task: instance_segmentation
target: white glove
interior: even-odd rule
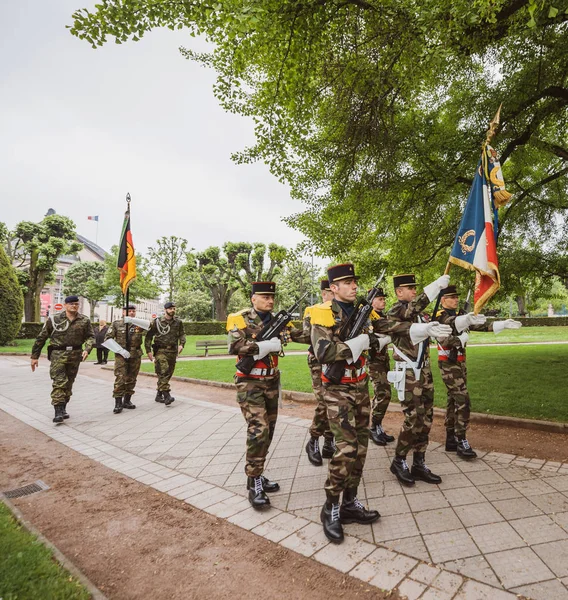
[[[441,324],[437,322],[432,322],[427,324],[428,330],[428,335],[437,339],[442,339],[446,338],[452,334],[452,330],[451,326],[445,324]]]
[[[150,326],[151,322],[148,320],[142,319],[135,317],[124,316],[124,322],[127,324],[133,324],[146,330],[148,330]]]
[[[486,320],[486,316],[481,314],[476,315],[472,312],[468,313],[469,314],[457,316],[455,320],[455,326],[458,333],[463,331],[472,325],[481,325],[485,324]]]
[[[356,337],[352,339],[344,342],[350,349],[352,353],[352,359],[347,359],[347,363],[350,364],[357,361],[363,351],[370,348],[370,339],[368,334],[361,334]]]
[[[429,323],[416,323],[411,325],[409,330],[411,342],[416,345],[429,337],[428,329]]]
[[[260,351],[253,357],[255,360],[259,360],[263,358],[270,353],[275,352],[280,352],[282,347],[281,342],[279,338],[273,338],[263,341],[257,341],[256,343]]]
[[[450,275],[443,275],[437,279],[433,282],[425,287],[424,290],[430,301],[436,299],[442,289],[448,287],[450,280]]]
[[[382,351],[385,346],[386,346],[393,341],[391,337],[387,335],[383,335],[375,334],[377,336],[379,343],[379,351]]]
[[[129,351],[125,349],[123,349],[119,351],[118,354],[122,355],[125,359],[129,359],[130,357],[131,356]]]
[[[120,344],[117,343],[115,339],[110,338],[106,340],[101,344],[101,345],[107,348],[116,354],[122,354],[122,352],[126,352],[128,351],[124,350]]]
[[[493,330],[495,334],[499,334],[505,329],[517,329],[522,327],[522,323],[518,321],[512,319],[508,319],[503,321],[495,321],[493,324]]]
[[[463,348],[465,348],[467,343],[469,339],[469,336],[467,332],[463,332],[462,334],[457,336],[460,341]]]

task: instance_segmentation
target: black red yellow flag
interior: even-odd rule
[[[128,208],[125,214],[120,243],[119,250],[117,267],[120,272],[120,283],[123,294],[126,295],[129,285],[136,279],[136,260],[130,225],[130,204],[128,204]]]

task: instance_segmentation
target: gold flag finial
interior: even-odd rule
[[[489,144],[496,133],[497,128],[500,122],[500,114],[502,106],[502,103],[501,103],[493,119],[489,124],[489,128],[486,133],[486,137],[485,144]]]

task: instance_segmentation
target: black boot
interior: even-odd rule
[[[457,455],[462,458],[468,460],[472,459],[477,458],[476,452],[472,449],[467,440],[464,436],[460,436],[457,440]]]
[[[123,405],[122,403],[123,408],[128,409],[135,409],[136,407],[137,406],[132,403],[131,402],[131,395],[129,394],[124,396]]]
[[[162,393],[164,400],[164,404],[167,406],[171,405],[174,402],[175,398],[171,396],[169,391],[165,391]]]
[[[386,433],[382,427],[382,423],[376,423],[371,426],[370,431],[370,436],[374,443],[381,446],[385,446],[389,443],[394,441],[394,437]]]
[[[425,463],[425,453],[414,451],[413,464],[411,474],[415,479],[419,479],[428,483],[437,484],[441,483],[442,479],[441,477],[431,472]]]
[[[159,403],[164,403],[163,393],[161,391],[157,391],[155,398],[155,401]]]
[[[115,400],[115,406],[113,410],[113,414],[118,414],[122,412],[123,408],[123,406],[122,397],[116,397]]]
[[[267,478],[263,474],[261,477],[263,488],[266,493],[274,493],[279,491],[281,486],[276,482],[272,482]],[[249,477],[247,480],[247,489],[250,490],[252,485],[254,488],[254,478]]]
[[[331,459],[334,455],[337,448],[335,441],[333,437],[329,438],[324,438],[324,444],[322,448],[321,454],[322,458],[327,459]]]
[[[401,484],[408,486],[412,486],[415,485],[415,480],[412,475],[406,461],[406,457],[404,456],[395,455],[395,456],[391,465],[390,470],[397,478]]]
[[[309,461],[315,466],[322,466],[323,462],[319,447],[319,438],[315,437],[311,437],[306,446],[306,450],[308,457]]]
[[[457,449],[457,442],[454,429],[446,429],[446,437],[445,450],[449,452],[455,452]]]
[[[344,539],[343,529],[340,518],[340,511],[339,498],[328,498],[321,511],[320,516],[323,526],[325,536],[333,543],[340,544]]]
[[[63,418],[65,419],[67,419],[71,416],[67,413],[66,408],[66,407],[68,403],[68,401],[67,400],[63,406]]]
[[[357,498],[357,488],[347,488],[343,494],[343,501],[340,510],[340,518],[342,524],[356,523],[363,524],[371,524],[377,521],[380,517],[379,511],[373,510],[367,510]]]
[[[55,415],[53,419],[54,424],[55,423],[62,423],[64,419],[63,412],[64,414],[64,404],[57,404],[55,405],[54,406],[54,411]]]
[[[263,486],[262,477],[258,476],[259,477],[247,477],[247,489],[249,490],[248,497],[250,504],[256,509],[260,510],[270,507],[270,501],[264,490]]]

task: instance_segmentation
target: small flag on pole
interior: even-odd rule
[[[121,237],[119,248],[117,267],[120,272],[120,283],[123,294],[126,294],[129,286],[136,277],[136,261],[130,225],[130,199],[128,195],[128,207],[125,215]]]
[[[98,223],[99,217],[98,215],[97,215],[95,216],[87,216],[88,220],[97,221]]]

